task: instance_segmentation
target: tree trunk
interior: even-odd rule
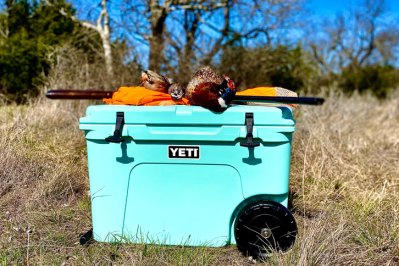
[[[110,33],[109,20],[108,11],[106,5],[106,0],[102,0],[101,2],[102,8],[102,10],[98,21],[97,24],[98,31],[101,37],[104,51],[104,55],[107,73],[109,78],[113,78],[113,61],[111,44],[110,37]]]
[[[99,16],[95,25],[89,22],[85,21],[81,21],[67,13],[66,13],[64,9],[61,9],[60,12],[62,15],[70,17],[74,21],[79,23],[83,26],[87,28],[91,29],[97,32],[101,37],[104,54],[104,57],[107,74],[110,81],[113,77],[114,72],[113,71],[113,62],[112,49],[110,37],[109,17],[109,13],[106,6],[107,0],[101,0],[101,4],[102,8]],[[46,3],[50,5],[52,4]]]
[[[201,16],[200,10],[185,10],[184,19],[184,27],[186,35],[186,42],[182,48],[179,52],[177,45],[175,48],[178,54],[178,59],[179,81],[182,83],[188,83],[191,77],[191,73],[195,58],[194,48],[195,38],[196,32],[197,32]]]
[[[164,44],[164,39],[165,21],[167,17],[169,10],[169,6],[170,4],[167,0],[162,7],[159,5],[157,0],[150,0],[150,8],[151,16],[150,20],[151,26],[151,35],[149,39],[150,46],[149,61],[149,69],[150,69],[156,72],[160,72],[163,58]]]
[[[152,35],[150,38],[150,44],[149,65],[149,69],[156,72],[160,72],[163,58],[164,43],[163,30],[159,31],[155,30],[154,29]]]

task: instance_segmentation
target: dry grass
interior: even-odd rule
[[[297,130],[294,136],[291,175],[292,209],[298,223],[299,235],[294,248],[286,254],[273,254],[265,264],[272,265],[399,265],[399,140],[399,98],[397,93],[388,100],[381,103],[372,97],[355,95],[349,98],[336,94],[329,95],[326,103],[321,107],[302,107],[297,113]],[[78,118],[83,115],[88,102],[54,101],[42,99],[27,106],[0,106],[0,264],[5,265],[13,264],[74,265],[102,264],[145,265],[244,265],[254,263],[239,254],[235,247],[217,248],[197,248],[142,245],[94,244],[87,247],[78,245],[78,235],[91,227],[84,135],[78,130]]]
[[[139,66],[135,64],[131,64],[127,65],[123,63],[127,51],[116,49],[114,51],[114,72],[115,74],[111,79],[106,73],[104,62],[102,57],[94,58],[83,51],[72,47],[65,43],[62,47],[58,47],[50,54],[49,58],[52,63],[50,73],[46,78],[47,85],[52,89],[75,89],[80,88],[100,90],[115,90],[122,84],[125,86],[139,84],[141,71]]]

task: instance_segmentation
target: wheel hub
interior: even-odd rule
[[[260,233],[262,237],[266,238],[266,239],[272,236],[272,233],[271,229],[267,228],[262,228]]]

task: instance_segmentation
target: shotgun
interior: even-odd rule
[[[261,103],[277,103],[294,104],[315,105],[319,105],[323,104],[324,100],[323,98],[313,97],[294,97],[272,96],[250,96],[236,95],[232,103],[241,104],[250,102]],[[114,92],[115,91],[108,91],[86,90],[83,91],[79,90],[50,90],[46,92],[46,97],[52,99],[72,99],[76,100],[83,99],[96,99],[111,98]]]

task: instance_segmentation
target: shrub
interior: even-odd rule
[[[25,102],[28,97],[38,95],[38,88],[44,81],[43,77],[48,74],[50,63],[48,60],[48,54],[52,47],[59,45],[69,39],[74,30],[74,22],[59,12],[61,8],[72,13],[73,11],[70,6],[62,1],[57,1],[48,6],[43,2],[39,3],[22,0],[18,0],[8,5],[8,15],[6,21],[1,24],[7,28],[7,34],[0,43],[0,93],[7,95],[8,99],[20,103]]]
[[[369,91],[374,95],[380,98],[385,98],[389,92],[399,85],[399,74],[398,70],[391,66],[372,65],[368,65],[368,66],[357,68],[350,66],[344,69],[341,74],[339,78],[339,84],[343,91],[350,93],[357,91],[361,93]]]
[[[239,88],[243,89],[256,86],[279,86],[294,90],[298,90],[308,85],[309,78],[312,74],[314,70],[311,65],[307,62],[305,55],[301,47],[292,48],[285,46],[278,46],[274,48],[266,47],[246,49],[242,47],[228,47],[224,49],[221,59],[220,66],[221,72],[228,73],[236,82]]]

